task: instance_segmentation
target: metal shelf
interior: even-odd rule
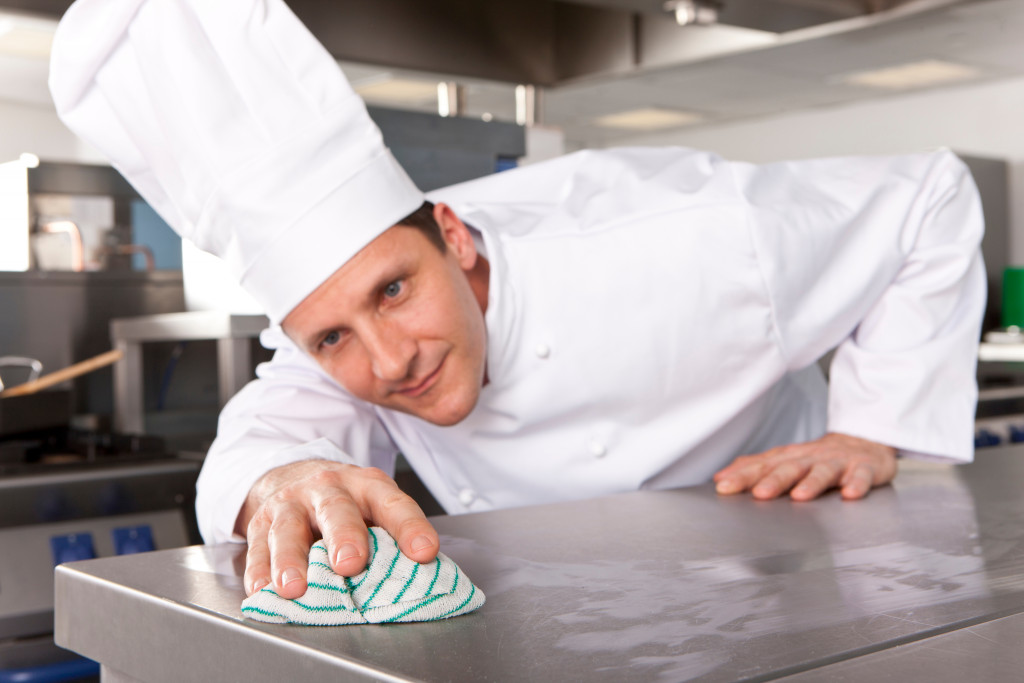
[[[120,433],[139,434],[144,433],[144,412],[142,358],[142,343],[158,341],[217,340],[219,398],[221,407],[253,377],[250,341],[269,325],[268,317],[261,315],[243,315],[214,311],[196,311],[114,319],[109,326],[113,345],[124,353],[124,358],[114,366],[114,429]]]

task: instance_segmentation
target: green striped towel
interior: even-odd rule
[[[355,577],[342,577],[331,569],[325,544],[322,540],[313,545],[309,553],[308,589],[302,597],[293,600],[281,598],[268,586],[244,600],[241,608],[243,615],[262,622],[314,625],[337,625],[441,620],[473,611],[484,604],[485,597],[454,562],[442,553],[431,563],[420,564],[402,554],[393,538],[383,528],[373,527],[369,529],[372,555],[367,569]]]

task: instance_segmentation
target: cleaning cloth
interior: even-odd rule
[[[262,622],[314,625],[336,625],[422,621],[435,621],[474,611],[484,604],[485,596],[453,561],[441,552],[432,563],[420,564],[401,553],[395,540],[382,528],[369,528],[371,555],[367,569],[355,577],[343,577],[335,573],[330,566],[326,545],[321,539],[310,550],[306,594],[295,600],[282,598],[268,586],[244,600],[241,607],[243,615]]]

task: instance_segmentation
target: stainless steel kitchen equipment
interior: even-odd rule
[[[19,160],[5,164],[5,172],[0,174],[0,197],[5,206],[25,207],[21,210],[4,212],[3,234],[0,243],[5,252],[0,267],[5,270],[132,270],[132,255],[124,253],[121,247],[133,244],[132,203],[139,200],[139,195],[116,170],[108,166],[44,161],[34,158],[30,164]]]
[[[0,351],[6,355],[28,356],[38,359],[48,371],[62,368],[110,349],[109,324],[113,318],[183,311],[185,306],[181,273],[176,271],[134,272],[55,272],[31,271],[22,273],[0,272],[0,309],[4,316],[4,324],[0,326]],[[74,413],[112,414],[112,370],[105,369],[75,379],[68,385],[74,390]],[[13,370],[3,375],[6,384],[14,383]],[[160,372],[160,358],[154,358],[154,373]]]
[[[43,429],[66,428],[71,419],[71,395],[69,391],[51,390],[24,396],[11,397],[0,399],[0,455],[5,451],[3,438]],[[0,462],[4,457],[0,456]]]
[[[957,466],[907,462],[893,485],[873,491],[865,501],[847,503],[834,494],[813,502],[757,501],[748,496],[718,497],[710,485],[673,491],[632,493],[591,500],[434,519],[444,549],[488,596],[478,612],[442,622],[388,626],[302,627],[258,623],[242,618],[244,545],[208,546],[66,564],[57,569],[56,641],[100,661],[111,680],[365,680],[770,680],[791,677],[810,680],[852,672],[864,680],[896,680],[889,673],[914,671],[900,680],[962,681],[1015,680],[1024,666],[1024,655],[1014,639],[1024,614],[1024,506],[1024,447],[984,453],[974,465]],[[102,632],[91,627],[98,620],[108,625]]]
[[[123,354],[124,360],[114,368],[114,429],[120,432],[141,434],[146,432],[144,406],[143,344],[147,342],[166,341],[215,340],[217,345],[218,379],[218,394],[221,407],[248,382],[254,378],[251,342],[270,323],[264,315],[238,315],[215,311],[193,311],[112,320],[110,326],[110,335],[115,348]]]
[[[38,359],[19,356],[0,356],[0,391],[4,391],[5,387],[3,380],[3,368],[14,367],[20,367],[27,369],[26,381],[32,382],[38,378],[43,368],[42,364]]]
[[[43,365],[34,359],[16,358],[9,362],[32,370],[0,395],[0,540],[0,681],[57,681],[88,672],[96,665],[57,647],[53,642],[53,566],[62,561],[182,546],[199,541],[192,506],[199,463],[170,457],[159,439],[72,429],[72,392],[45,388],[49,384],[91,370],[121,354],[113,352],[34,379]]]
[[[56,646],[53,641],[53,566],[66,560],[127,554],[183,546],[200,541],[194,518],[194,487],[200,463],[165,456],[158,442],[91,434],[58,437],[35,433],[12,442],[23,449],[23,458],[18,462],[0,461],[0,595],[0,680],[70,680],[52,676],[89,672],[91,664]],[[20,399],[0,399],[0,404]]]

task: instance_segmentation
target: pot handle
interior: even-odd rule
[[[0,368],[8,366],[29,367],[29,373],[28,382],[35,381],[41,374],[43,366],[39,360],[27,357],[19,356],[0,356]],[[4,388],[2,377],[0,377],[0,391]]]

